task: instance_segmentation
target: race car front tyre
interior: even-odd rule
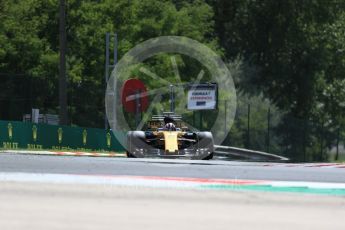
[[[197,134],[198,142],[198,149],[205,149],[203,150],[207,152],[210,153],[202,158],[204,160],[208,160],[212,159],[214,154],[213,155],[214,149],[214,143],[213,136],[211,132],[199,132],[195,134]]]
[[[126,150],[126,154],[127,158],[136,158],[134,155],[127,151]]]
[[[211,160],[213,158],[214,154],[213,152],[206,157],[201,160]]]
[[[129,131],[127,134],[127,157],[131,158],[144,157],[142,153],[142,152],[139,151],[147,148],[147,145],[145,143],[145,133],[142,131]]]

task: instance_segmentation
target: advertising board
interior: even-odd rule
[[[211,84],[203,84],[191,85],[188,87],[187,100],[187,109],[190,110],[213,110],[217,108],[218,96],[217,88],[218,90],[217,84],[213,83],[209,83]]]

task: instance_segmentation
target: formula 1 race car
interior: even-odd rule
[[[186,127],[180,116],[172,113],[163,113],[163,115],[159,115],[153,116],[151,120],[147,124],[146,131],[129,131],[127,134],[127,157],[134,158],[152,157],[169,158],[176,158],[199,159],[208,160],[213,158],[214,146],[213,136],[211,132],[193,132]]]

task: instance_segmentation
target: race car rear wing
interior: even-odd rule
[[[173,119],[175,121],[180,121],[182,120],[182,116],[181,115],[177,115],[173,113],[169,112],[165,112],[161,115],[153,115],[151,120],[154,121],[164,121],[165,116],[166,117],[169,117]]]

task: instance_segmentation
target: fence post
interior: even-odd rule
[[[195,126],[195,112],[193,109],[192,114],[192,122],[194,128]]]
[[[109,46],[110,38],[110,33],[107,32],[106,34],[106,38],[105,43],[106,41],[105,48],[105,77],[104,75],[105,81],[105,92],[107,88],[108,79],[109,75],[109,67],[110,63],[109,56],[109,50],[110,44]],[[104,129],[107,130],[108,128],[108,122],[105,110],[104,113]]]
[[[340,131],[340,127],[338,127],[337,132],[337,137],[336,150],[336,154],[335,159],[337,162],[339,155],[339,145]]]
[[[225,110],[224,115],[224,136],[228,135],[226,134],[227,130],[227,100],[225,100],[224,103]]]
[[[323,149],[324,133],[324,120],[322,120],[321,131],[320,136],[321,134],[320,140],[321,138],[320,145],[320,160],[323,161]]]
[[[135,95],[135,123],[136,131],[140,122],[141,110],[141,102],[140,98],[141,92],[140,90],[136,90]]]
[[[247,119],[247,147],[249,150],[250,146],[250,105],[248,102],[248,106]]]
[[[308,161],[306,159],[306,147],[307,135],[309,124],[308,126],[308,121],[307,119],[304,123],[303,138],[303,160],[304,162]]]
[[[267,151],[269,154],[270,150],[270,107],[268,108],[267,121]]]
[[[201,132],[203,128],[203,126],[202,122],[203,118],[202,110],[199,111],[200,113],[199,128]]]

